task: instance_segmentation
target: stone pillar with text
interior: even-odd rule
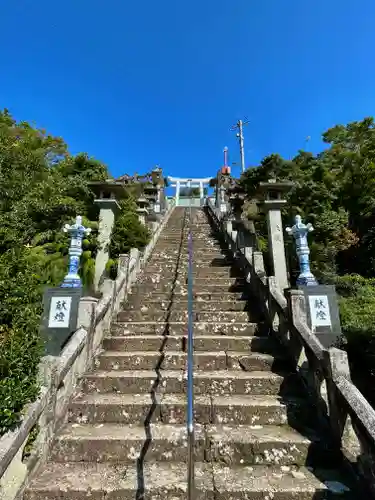
[[[269,252],[273,271],[272,273],[276,278],[278,284],[281,290],[289,287],[285,252],[281,211],[287,202],[282,197],[293,187],[293,183],[289,181],[285,181],[279,182],[271,178],[268,182],[260,182],[258,190],[263,196],[263,200],[257,203],[261,210],[266,216],[267,220],[268,236]]]

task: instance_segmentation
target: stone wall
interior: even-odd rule
[[[13,500],[22,498],[22,492],[29,478],[34,474],[47,458],[55,433],[64,421],[67,413],[69,403],[81,376],[92,367],[96,354],[100,349],[104,336],[109,332],[112,319],[127,296],[130,288],[141,272],[174,208],[172,201],[162,220],[154,225],[151,240],[142,254],[136,249],[132,249],[129,255],[120,256],[117,281],[107,281],[103,289],[103,296],[100,300],[93,297],[83,297],[80,302],[77,329],[68,342],[59,356],[47,356],[41,359],[39,374],[41,386],[39,398],[25,408],[24,418],[19,428],[0,437],[0,500]],[[31,445],[31,452],[27,459],[24,458],[25,447]],[[32,436],[37,436],[31,444],[28,438]]]

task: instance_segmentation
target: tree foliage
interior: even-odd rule
[[[93,280],[95,258],[97,247],[98,210],[94,202],[94,195],[89,186],[89,181],[106,179],[110,176],[105,165],[83,153],[74,156],[69,154],[66,144],[61,138],[54,137],[26,122],[17,122],[6,109],[0,112],[0,434],[19,422],[24,405],[38,394],[37,369],[43,349],[39,336],[39,329],[43,289],[47,286],[59,286],[67,270],[69,238],[62,230],[65,223],[72,223],[77,215],[83,216],[83,224],[94,229],[89,238],[83,241],[83,252],[80,271],[84,285],[89,288]],[[115,245],[123,252],[131,245],[144,244],[139,228],[129,223],[120,234],[115,236]],[[128,205],[124,207],[122,218],[134,221],[135,214],[134,205]]]
[[[361,121],[333,127],[322,135],[327,148],[317,155],[302,150],[291,160],[285,160],[278,153],[265,157],[258,167],[246,171],[241,178],[241,183],[250,200],[257,196],[257,183],[272,178],[294,181],[294,187],[287,196],[287,204],[283,212],[284,225],[292,225],[295,214],[300,214],[305,222],[311,222],[315,229],[310,238],[311,263],[313,271],[321,283],[334,283],[341,297],[340,304],[342,324],[351,353],[356,352],[352,359],[364,359],[370,351],[375,353],[375,295],[374,291],[375,277],[375,127],[373,118],[366,118]],[[285,237],[292,277],[298,273],[294,244],[291,238]],[[262,240],[266,240],[265,221],[258,215],[252,215]],[[367,367],[366,374],[375,376],[375,364],[372,360],[372,368]]]

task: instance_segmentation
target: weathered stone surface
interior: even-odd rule
[[[82,500],[86,498],[93,500],[134,500],[136,492],[140,493],[145,489],[144,500],[186,500],[186,463],[180,463],[146,463],[139,466],[120,463],[116,464],[100,463],[76,463],[68,462],[63,465],[59,463],[51,463],[41,472],[33,483],[33,487],[25,492],[24,500]],[[213,478],[211,466],[207,464],[197,464],[196,465],[196,481],[197,495],[196,500],[213,500]]]
[[[347,485],[345,493],[335,493],[334,489],[329,481],[337,481],[345,487],[348,480],[344,480],[333,471],[329,471],[323,477],[319,474],[304,468],[283,466],[277,467],[256,466],[234,467],[215,465],[213,467],[215,489],[217,494],[216,498],[222,500],[283,500],[296,499],[300,500],[331,499],[336,498],[344,500],[353,499],[353,494]]]
[[[146,460],[158,461],[183,462],[187,461],[187,431],[185,425],[151,424],[145,427],[139,425],[107,424],[67,424],[54,443],[51,457],[53,461],[60,462],[116,462],[133,463],[142,456]],[[195,460],[204,462],[206,433],[204,427],[200,425],[195,425]]]
[[[94,370],[82,377],[80,389],[71,402],[65,425],[56,439],[49,462],[31,484],[23,500],[187,500],[187,439],[186,426],[187,404],[187,293],[188,235],[187,210],[176,208],[154,249],[146,267],[104,340],[103,351],[96,357]],[[357,495],[345,489],[345,481],[334,473],[296,467],[305,464],[335,465],[332,457],[308,427],[314,426],[314,413],[304,398],[305,390],[297,376],[289,370],[282,348],[269,336],[255,299],[251,297],[233,259],[217,240],[202,210],[193,209],[194,381],[195,444],[197,500],[285,500],[358,499]]]
[[[142,306],[140,310],[132,310],[120,312],[117,317],[118,322],[143,321],[151,321],[160,322],[167,321],[176,322],[187,321],[188,315],[188,310],[168,310],[152,309],[146,306]],[[214,306],[213,305],[210,312],[204,311],[193,311],[195,322],[209,322],[211,321],[231,323],[238,322],[246,322],[250,320],[248,311],[222,311]]]
[[[187,376],[186,370],[161,370],[157,373],[153,370],[122,371],[118,370],[110,371],[96,371],[92,374],[86,375],[83,379],[83,390],[89,393],[96,392],[113,392],[134,394],[147,392],[153,389],[163,393],[185,393]],[[196,394],[210,394],[214,395],[237,394],[251,394],[270,395],[279,393],[283,382],[282,376],[268,372],[260,371],[256,372],[230,371],[196,371],[194,378],[194,389]]]
[[[130,304],[136,303],[140,304],[141,303],[147,305],[152,301],[160,303],[162,301],[169,301],[173,300],[174,303],[187,302],[187,293],[178,293],[172,290],[164,292],[155,291],[149,291],[141,296],[135,293],[129,294],[127,303],[122,306],[126,308]],[[194,302],[198,303],[202,301],[216,303],[222,301],[226,302],[243,303],[246,299],[246,295],[242,292],[223,292],[225,291],[218,292],[214,290],[207,292],[201,292],[197,291],[193,294]]]
[[[68,421],[70,422],[83,424],[88,423],[121,423],[123,424],[161,421],[160,404],[162,394],[127,394],[109,393],[105,394],[99,393],[88,393],[90,394],[79,395],[72,401],[68,415]]]
[[[173,299],[171,300],[164,300],[152,302],[147,300],[147,306],[145,302],[131,302],[126,305],[125,311],[138,310],[146,310],[167,311],[173,312],[176,311],[188,311],[188,304],[187,300],[183,300],[177,301]],[[247,301],[223,301],[219,303],[212,301],[205,301],[196,299],[194,303],[194,312],[231,311],[246,311],[247,307]]]
[[[167,335],[165,336],[153,334],[140,334],[136,335],[111,336],[104,339],[103,348],[108,351],[118,351],[131,353],[133,351],[155,351],[162,352],[177,351],[186,352],[187,348],[187,335]],[[217,335],[196,335],[194,338],[194,351],[211,351],[240,352],[244,355],[250,352],[264,353],[272,354],[277,349],[271,338],[267,337],[241,336]]]
[[[130,335],[144,333],[150,334],[154,333],[158,335],[183,335],[187,333],[187,322],[171,322],[140,321],[136,322],[112,323],[112,330],[115,335]],[[194,334],[197,335],[203,334],[241,336],[248,336],[256,333],[259,325],[253,323],[241,322],[219,323],[214,321],[210,322],[201,322],[194,324]]]
[[[267,425],[267,432],[260,424],[247,426],[241,425],[230,426],[226,425],[208,426],[206,430],[207,436],[210,443],[210,459],[215,462],[217,461],[229,465],[233,464],[254,465],[286,465],[284,464],[304,465],[306,461],[311,444],[311,440],[305,438],[295,431],[286,427]]]
[[[151,278],[148,282],[139,282],[133,290],[137,293],[142,294],[151,292],[156,293],[169,293],[173,292],[179,294],[185,294],[187,297],[188,290],[186,280],[183,279],[174,281],[174,283],[170,282],[164,283],[158,280],[155,276],[153,282]],[[201,283],[197,283],[197,279],[193,284],[193,293],[203,293],[201,292],[210,293],[217,292],[220,288],[224,293],[235,292],[239,293],[244,291],[244,283],[236,283],[234,278],[233,280],[223,280],[227,283],[221,283],[219,288],[218,280],[211,281],[203,280]]]
[[[144,395],[109,393],[93,393],[78,397],[73,401],[68,417],[70,422],[79,423],[120,423],[124,424],[133,423],[142,423],[146,421],[180,424],[186,423],[186,408],[187,402],[185,394],[166,394],[158,393],[154,395]],[[286,423],[297,403],[292,401],[288,402],[282,401],[276,396],[229,396],[213,397],[196,395],[195,400],[195,410],[198,423],[203,424],[211,423],[235,425],[239,424],[258,425],[281,425]]]
[[[150,370],[154,369],[167,370],[185,369],[187,364],[187,356],[185,352],[169,351],[164,352],[140,351],[124,352],[106,351],[97,358],[96,363],[97,368],[103,370]],[[267,354],[251,353],[227,353],[223,351],[217,351],[211,352],[207,351],[201,352],[197,351],[194,355],[194,365],[196,370],[205,370],[205,371],[229,369],[243,371],[265,371],[275,367],[282,368],[285,363],[283,359],[276,359],[272,356]]]
[[[49,463],[34,482],[32,490],[27,490],[24,500],[79,500],[86,498],[97,500],[134,500],[135,492],[146,488],[145,500],[186,500],[186,464],[145,463],[138,471],[136,465],[101,463],[77,463],[67,462],[63,468],[60,463]],[[355,498],[347,478],[343,478],[333,471],[321,472],[305,468],[280,466],[281,467],[250,466],[234,467],[196,463],[196,476],[197,500],[211,500],[215,499],[236,500],[283,500],[296,499],[300,500],[331,499],[335,498],[345,500]]]
[[[186,354],[181,352],[170,351],[166,353],[134,351],[131,353],[119,353],[107,351],[99,357],[97,365],[99,369],[110,370],[118,369],[121,370],[149,370],[155,369],[168,370],[185,369],[187,360]],[[194,354],[194,364],[196,369],[201,370],[218,370],[227,368],[227,356],[225,352],[218,352],[213,353],[203,352]]]

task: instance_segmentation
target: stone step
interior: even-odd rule
[[[185,394],[135,394],[103,393],[94,392],[76,396],[70,404],[67,420],[71,423],[88,423],[92,424],[109,423],[135,424],[139,425],[144,422],[160,422],[165,423],[186,425],[187,398]],[[298,419],[305,409],[302,402],[295,398],[286,399],[277,396],[261,395],[227,395],[221,396],[195,395],[194,400],[195,421],[200,424],[257,425],[284,425],[293,419]]]
[[[120,351],[124,352],[141,351],[146,352],[153,351],[164,352],[177,351],[186,352],[187,348],[187,335],[173,335],[159,336],[154,334],[152,335],[112,336],[104,338],[103,343],[103,349],[110,351]],[[234,336],[212,335],[194,335],[194,351],[234,351],[257,352],[269,354],[276,351],[276,345],[272,338],[266,337]]]
[[[97,392],[105,393],[114,392],[132,394],[146,393],[153,390],[165,393],[186,393],[187,378],[185,370],[162,370],[158,371],[152,370],[123,371],[119,370],[103,371],[99,370],[83,376],[83,390],[88,393]],[[289,376],[289,380],[287,384],[283,376],[267,371],[253,371],[249,372],[232,370],[225,370],[213,371],[194,371],[194,390],[196,394],[207,394],[218,395],[231,394],[244,395],[248,394],[267,395],[276,395],[286,387],[291,394],[297,387],[297,376],[293,385],[292,383],[293,377]]]
[[[173,292],[179,294],[187,294],[188,290],[187,283],[182,280],[178,280],[174,283],[170,282],[161,282],[149,280],[148,282],[137,282],[132,288],[132,293],[136,293],[143,296],[148,293],[160,293]],[[235,279],[233,279],[231,284],[226,284],[218,283],[217,280],[210,281],[204,280],[199,284],[196,279],[193,284],[193,293],[202,292],[206,293],[219,292],[225,293],[234,292],[238,293],[240,292],[244,292],[245,288],[244,283],[235,283]]]
[[[141,456],[148,461],[186,461],[187,453],[187,431],[185,425],[173,425],[158,423],[151,424],[147,427],[133,424],[119,424],[108,423],[104,424],[67,424],[57,437],[53,446],[51,460],[58,462],[119,462],[132,464]],[[206,434],[204,426],[198,425],[195,428],[195,460],[204,461],[206,452],[205,447]],[[147,441],[147,435],[151,436],[151,441]]]
[[[223,279],[243,277],[243,272],[229,267],[217,267],[219,268],[211,267],[197,268],[193,268],[192,276],[195,278],[203,278],[208,277]],[[165,278],[186,277],[188,274],[188,266],[186,263],[185,265],[176,267],[176,265],[160,267],[152,266],[153,267],[147,266],[144,273],[145,276],[150,276],[159,275]]]
[[[198,258],[194,255],[193,264],[194,267],[219,269],[231,267],[236,265],[236,262],[232,259],[223,257],[223,255],[219,260],[217,257],[213,258],[206,255]],[[167,264],[172,265],[188,266],[188,260],[187,255],[180,258],[176,256],[160,258],[162,257],[153,257],[148,261],[147,266],[154,267],[159,267]]]
[[[185,462],[187,458],[187,430],[185,425],[151,424],[147,427],[130,424],[108,424],[66,424],[54,441],[52,449],[51,460],[57,462],[118,462],[133,463],[142,456],[146,461],[174,462]],[[235,425],[205,425],[197,424],[194,429],[195,446],[194,455],[196,461],[207,461],[241,465],[304,465],[307,459],[311,460],[312,448],[317,456],[320,448],[323,452],[323,446],[318,442],[303,436],[287,426]],[[147,436],[152,436],[151,441],[146,447]]]
[[[90,463],[68,462],[64,464],[50,461],[41,471],[24,492],[24,500],[83,500],[89,497],[93,500],[133,500],[137,498],[147,500],[186,500],[187,487],[186,482],[187,468],[185,463],[145,463],[131,465],[124,463]],[[196,493],[195,500],[262,500],[331,500],[337,498],[341,500],[352,500],[359,497],[351,489],[350,481],[334,470],[312,470],[304,467],[272,466],[249,466],[229,467],[225,465],[196,462],[195,467],[195,481]]]
[[[162,335],[183,335],[187,333],[187,322],[171,322],[139,321],[141,322],[132,322],[112,323],[111,328],[111,333],[115,335],[130,335],[142,333]],[[193,324],[194,334],[202,333],[206,335],[214,335],[249,336],[253,335],[265,328],[257,323],[239,322],[217,323],[215,320],[210,322],[201,322]]]
[[[167,310],[153,309],[147,308],[147,306],[142,306],[140,310],[134,310],[122,311],[117,314],[117,322],[144,321],[159,321],[163,322],[168,320],[177,322],[182,321],[187,321],[188,315],[188,311],[180,310],[175,309],[171,311]],[[249,313],[246,311],[224,311],[216,310],[212,306],[211,312],[194,310],[193,315],[194,322],[203,322],[212,321],[228,323],[237,322],[246,322],[250,320]]]
[[[194,254],[194,258],[193,260],[194,264],[204,264],[208,266],[217,267],[232,265],[235,263],[234,259],[229,257],[229,256],[217,253],[212,254],[208,251],[198,254]],[[185,255],[181,255],[177,252],[170,251],[166,252],[157,252],[155,251],[152,255],[149,261],[148,261],[150,265],[155,266],[162,265],[166,262],[176,262],[177,260],[180,262],[187,263],[188,259],[187,252]]]
[[[99,355],[96,361],[96,368],[102,370],[183,370],[187,364],[187,357],[186,353],[175,351],[162,352],[142,351],[123,352],[119,351],[107,351]],[[272,355],[259,353],[254,353],[215,351],[211,352],[205,351],[194,353],[194,369],[203,371],[216,370],[229,370],[259,371],[280,370],[287,364],[282,358],[275,358]]]
[[[187,232],[183,234],[179,232],[179,234],[163,236],[163,232],[157,241],[156,246],[160,246],[169,247],[175,249],[183,247],[188,249],[189,245],[189,233]],[[192,241],[193,247],[200,248],[212,248],[214,247],[222,249],[223,247],[220,241],[218,241],[212,233],[205,231],[201,233],[192,234]]]
[[[225,251],[218,245],[209,241],[205,242],[199,243],[195,242],[192,249],[192,253],[194,256],[199,255],[222,255]],[[167,253],[171,252],[175,252],[174,255],[180,255],[180,256],[189,254],[190,248],[187,244],[182,244],[182,245],[178,242],[172,243],[174,242],[168,243],[166,242],[163,244],[158,243],[155,247],[154,252],[163,252]]]
[[[144,312],[147,310],[164,311],[188,311],[188,300],[175,300],[174,298],[170,300],[152,300],[142,301],[141,297],[138,300],[134,300],[125,304],[123,308],[124,311],[137,310]],[[200,312],[204,311],[206,312],[219,310],[225,312],[246,311],[249,307],[247,301],[223,301],[219,302],[198,300],[195,298],[193,301],[193,308],[195,312]]]
[[[194,278],[193,283],[193,290],[197,291],[200,289],[206,289],[210,290],[210,287],[214,287],[220,290],[225,289],[229,290],[233,287],[244,287],[246,283],[244,278],[233,278],[229,277],[225,278],[217,278],[210,276],[203,278]],[[137,286],[145,285],[148,287],[162,288],[164,290],[169,290],[183,288],[187,288],[188,284],[187,276],[176,277],[175,279],[163,278],[159,275],[150,276],[144,275],[137,281]]]
[[[217,302],[223,301],[226,302],[235,302],[247,300],[246,295],[247,294],[235,292],[217,292],[213,291],[205,292],[199,292],[195,291],[192,297],[198,302],[202,301]],[[172,299],[176,302],[183,301],[187,301],[187,294],[183,293],[176,293],[173,291],[162,292],[154,291],[141,296],[135,292],[135,288],[129,293],[127,301],[125,304],[134,301],[146,300],[147,299],[153,301],[163,301]]]

